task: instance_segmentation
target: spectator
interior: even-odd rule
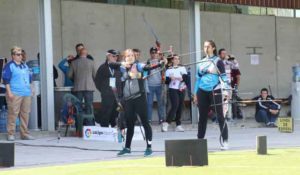
[[[139,61],[141,60],[141,53],[140,49],[134,48],[133,50],[132,48],[133,54],[134,52],[135,58],[138,62]],[[148,83],[147,78],[144,82],[145,89],[146,95],[147,98],[147,94],[149,93]],[[149,72],[150,71],[143,71],[143,77],[147,76]]]
[[[228,62],[230,62],[231,66],[231,87],[233,88],[237,87],[238,88],[240,84],[240,80],[241,74],[239,67],[239,64],[237,60],[236,60],[234,55],[228,55]]]
[[[57,85],[55,80],[58,78],[58,72],[55,66],[53,64],[53,84],[55,88]],[[38,52],[37,57],[39,64],[40,66],[40,52],[39,54]]]
[[[241,100],[239,96],[238,95],[238,90],[240,82],[241,73],[240,72],[239,65],[234,55],[228,55],[228,60],[231,64],[231,86],[233,89],[232,97],[233,101],[237,101]],[[242,119],[243,117],[242,112],[238,104],[236,103],[232,103],[232,118],[235,119]]]
[[[97,71],[95,81],[96,88],[100,91],[101,95],[101,109],[100,116],[96,116],[96,121],[103,127],[109,127],[109,123],[113,128],[116,124],[116,119],[118,116],[118,112],[117,110],[119,98],[121,97],[121,89],[117,90],[117,87],[121,87],[116,85],[121,83],[121,79],[120,64],[116,64],[119,53],[118,51],[112,49],[107,51],[106,55],[106,59],[105,63],[102,64]]]
[[[26,63],[27,59],[27,55],[24,49],[22,49],[22,62],[25,63]]]
[[[28,66],[22,62],[22,49],[19,47],[13,47],[11,50],[12,61],[5,65],[2,75],[3,80],[6,87],[6,99],[8,106],[8,110],[7,133],[8,131],[7,140],[10,141],[14,141],[15,139],[16,117],[20,117],[21,124],[20,129],[21,139],[26,140],[33,140],[34,138],[29,133],[28,128],[29,114],[31,107],[31,97],[32,93],[31,84],[31,79]]]
[[[267,127],[277,127],[275,123],[279,115],[280,110],[281,106],[277,103],[274,101],[274,97],[268,94],[268,90],[266,88],[262,88],[264,89],[261,89],[261,94],[253,99],[258,101],[256,104],[256,109],[255,118],[257,122],[261,122],[265,123]]]
[[[76,59],[80,58],[80,51],[84,48],[85,48],[84,44],[80,43],[78,43],[78,45],[77,43],[75,47],[76,53],[76,55],[74,59]],[[88,53],[87,57],[88,59],[93,60],[95,59],[90,55]]]
[[[56,80],[58,77],[58,72],[55,66],[53,64],[53,75],[54,87],[57,87]]]
[[[222,60],[224,65],[225,71],[227,78],[228,81],[226,82],[228,85],[228,87],[230,87],[231,75],[231,63],[226,59],[228,59],[228,55],[226,50],[223,48],[221,49],[219,49],[218,54],[219,54],[219,58]],[[223,97],[225,104],[224,103],[223,108],[224,116],[230,121],[232,118],[231,105],[228,103],[231,98],[232,100],[232,91],[226,91],[226,90],[224,91],[228,94],[223,95]]]
[[[2,76],[2,71],[5,65],[6,63],[7,65],[7,58],[3,58],[5,57],[1,58],[0,56],[0,69],[1,67],[0,72],[0,76],[1,78]],[[6,92],[5,85],[1,83],[3,83],[2,77],[1,79],[0,86],[0,94],[5,94]],[[0,107],[8,105],[6,103],[5,96],[0,96]]]
[[[73,55],[69,55],[68,57],[62,59],[59,64],[58,66],[61,71],[63,72],[65,77],[63,78],[65,78],[64,81],[64,86],[73,86],[74,84],[72,80],[70,78],[69,80],[68,73],[70,66],[71,63],[74,59]]]
[[[74,88],[73,90],[76,97],[82,102],[84,97],[85,107],[85,111],[87,114],[91,114],[92,112],[93,92],[95,88],[94,81],[95,77],[95,73],[94,62],[93,60],[87,58],[88,54],[87,50],[86,48],[82,48],[79,55],[79,58],[73,61],[72,61],[69,72],[68,73],[68,77],[74,81]]]
[[[135,48],[133,49],[132,49],[134,54],[136,58],[136,60],[140,60],[141,58],[141,51],[139,49]]]
[[[147,80],[149,91],[149,92],[147,95],[147,105],[148,115],[148,119],[151,123],[152,120],[152,116],[153,104],[154,95],[156,95],[158,110],[158,112],[159,122],[162,123],[165,117],[165,108],[163,103],[162,94],[162,74],[159,72],[160,73],[156,73],[151,76],[149,76]],[[158,50],[155,46],[150,49],[150,53],[151,57],[147,62],[148,65],[155,65],[159,64],[159,57]],[[159,70],[162,69],[158,67],[158,68],[148,71],[148,75],[149,75],[154,72],[161,71]]]
[[[232,68],[231,64],[232,66],[231,62],[228,61],[228,56],[227,52],[223,47],[221,50],[220,48],[218,52],[219,56],[219,57],[223,62],[225,68],[225,72],[227,77],[228,82],[230,83],[231,79],[231,68]]]
[[[168,97],[170,100],[171,104],[171,108],[168,113],[167,120],[162,125],[162,131],[165,132],[168,130],[168,126],[175,118],[176,124],[176,130],[174,131],[180,132],[184,132],[184,130],[182,126],[181,125],[181,117],[185,93],[186,86],[187,82],[187,72],[185,67],[179,65],[180,63],[180,57],[175,54],[176,55],[171,55],[168,57],[172,57],[172,67],[169,67],[166,72],[166,83],[169,87],[168,92]]]

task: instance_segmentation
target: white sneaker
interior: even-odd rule
[[[178,125],[175,130],[177,132],[184,132],[184,130],[182,126],[180,125]]]
[[[166,122],[163,122],[162,125],[162,129],[161,127],[162,132],[167,132],[168,130],[168,126],[170,125]]]
[[[229,146],[228,141],[224,141],[223,144],[223,146],[221,146],[221,150],[228,150],[229,148]]]

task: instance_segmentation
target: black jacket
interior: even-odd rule
[[[270,100],[268,101],[259,101],[264,99],[262,97],[261,95],[259,96],[258,96],[252,99],[253,100],[258,100],[258,102],[256,104],[256,113],[260,110],[264,110],[269,111],[269,109],[279,110],[282,107],[279,104],[272,100],[276,99],[273,96],[269,95],[267,96],[266,100]]]
[[[120,70],[121,63],[110,63],[109,65],[107,61],[101,65],[100,66],[98,69],[96,74],[95,81],[96,88],[100,91],[102,99],[104,98],[102,97],[108,98],[106,97],[115,98],[115,95],[112,89],[109,85],[109,82],[111,77],[115,77],[116,79],[116,85],[118,98],[122,96],[121,79],[122,74]],[[114,69],[114,74],[112,75],[110,71],[109,66],[113,71]]]

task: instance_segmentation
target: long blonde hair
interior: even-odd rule
[[[134,53],[132,49],[127,49],[125,50],[124,50],[122,54],[123,60],[127,62],[134,63],[136,59]]]

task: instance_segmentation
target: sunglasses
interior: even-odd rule
[[[21,56],[23,54],[19,53],[14,53],[13,55],[17,56]]]

